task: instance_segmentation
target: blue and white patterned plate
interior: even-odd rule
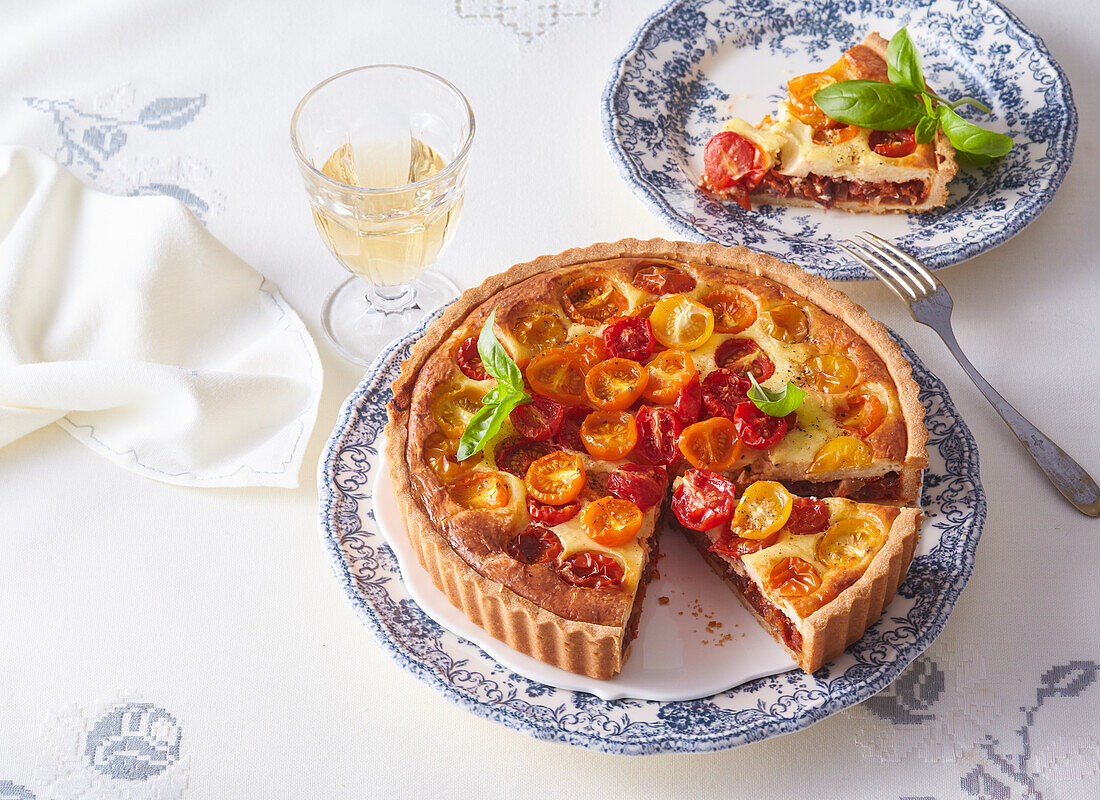
[[[1077,114],[1067,76],[1038,37],[995,0],[674,0],[644,22],[613,70],[602,100],[605,142],[620,172],[638,197],[676,232],[693,240],[745,245],[776,256],[829,279],[860,279],[872,277],[834,244],[867,228],[893,241],[933,269],[958,263],[1005,242],[1035,219],[1051,200],[1072,160],[1077,130]],[[921,52],[928,82],[949,97],[968,95],[984,99],[994,110],[991,116],[963,111],[978,123],[1012,135],[1016,143],[1009,155],[985,169],[963,168],[953,184],[946,208],[924,214],[872,215],[761,205],[751,212],[710,199],[696,189],[706,142],[733,115],[753,121],[773,111],[789,78],[835,61],[845,49],[875,30],[887,37],[906,24]]]
[[[969,577],[986,510],[975,442],[941,382],[926,369],[903,341],[900,346],[911,361],[928,416],[930,465],[925,477],[922,504],[928,517],[922,529],[921,542],[906,579],[884,617],[841,657],[810,676],[798,670],[749,682],[706,699],[674,702],[601,699],[589,694],[559,689],[524,678],[500,666],[473,644],[439,627],[409,597],[393,555],[378,533],[371,497],[392,381],[399,375],[401,362],[436,314],[380,354],[344,405],[319,467],[320,527],[336,576],[361,620],[396,661],[452,701],[475,713],[536,737],[615,753],[642,754],[720,750],[801,729],[879,692],[935,640]]]

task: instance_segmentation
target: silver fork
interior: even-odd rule
[[[1092,517],[1100,516],[1100,489],[1086,471],[1057,445],[1027,420],[987,382],[963,353],[953,333],[950,320],[953,303],[948,291],[922,264],[887,241],[868,231],[839,245],[880,279],[908,305],[911,314],[916,321],[932,328],[940,337],[966,373],[1007,424],[1050,481],[1067,500],[1083,513]]]

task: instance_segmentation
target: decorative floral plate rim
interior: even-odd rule
[[[1004,243],[1036,219],[1051,201],[1072,161],[1079,121],[1068,77],[1040,38],[997,0],[757,0],[752,4],[691,0],[672,0],[641,23],[629,45],[615,63],[601,99],[604,141],[620,174],[643,203],[677,233],[693,240],[747,245],[835,281],[872,278],[834,243],[867,226],[893,240],[933,270],[959,263]],[[716,132],[729,114],[718,109],[733,88],[712,82],[700,64],[729,48],[765,49],[810,62],[860,39],[873,24],[881,27],[893,21],[896,27],[907,23],[924,54],[929,82],[952,95],[993,93],[994,115],[987,122],[1013,135],[1017,143],[1010,155],[987,168],[961,170],[947,209],[914,215],[858,215],[769,205],[746,212],[733,205],[724,206],[698,193],[684,165],[698,157],[706,140],[702,131]]]
[[[921,536],[940,535],[929,553],[915,557],[905,582],[883,618],[840,658],[812,675],[794,671],[755,680],[707,699],[675,702],[623,700],[605,701],[588,694],[555,689],[508,672],[472,644],[449,633],[425,615],[405,593],[395,558],[376,530],[369,496],[392,383],[408,350],[441,311],[381,352],[343,406],[318,468],[320,530],[336,576],[353,609],[384,650],[401,665],[451,701],[474,713],[535,737],[620,754],[715,751],[802,729],[879,692],[936,639],[969,577],[986,512],[975,441],[941,381],[929,372],[903,341],[898,340],[913,366],[928,413],[929,447],[934,463],[943,460],[943,470],[926,473],[922,503],[930,515]]]

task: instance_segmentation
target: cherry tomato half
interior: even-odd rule
[[[732,421],[724,417],[716,417],[688,426],[678,439],[678,449],[693,467],[710,470],[721,471],[729,469],[741,455],[742,445]]]
[[[858,378],[858,369],[853,361],[846,356],[832,353],[824,353],[812,357],[806,362],[805,369],[806,382],[809,387],[821,392],[830,393],[838,393],[845,392],[853,386]]]
[[[804,311],[792,303],[783,302],[776,305],[761,314],[760,325],[765,333],[780,341],[787,343],[795,343],[803,341],[808,337],[810,328],[809,321]]]
[[[751,387],[751,381],[747,376],[725,368],[719,368],[708,374],[702,382],[702,398],[703,406],[709,415],[734,419],[737,408],[747,400],[747,393]]]
[[[670,466],[675,463],[679,456],[677,445],[683,426],[678,416],[671,409],[643,406],[637,411],[636,420],[638,434],[637,451],[644,459],[652,464]]]
[[[579,496],[585,484],[585,471],[583,463],[579,455],[562,451],[555,451],[534,461],[527,471],[524,481],[528,494],[541,502],[553,505],[565,505]]]
[[[605,345],[603,337],[589,334],[577,337],[569,342],[564,349],[575,357],[578,363],[585,374],[597,364],[609,358],[609,354]]]
[[[658,295],[684,293],[693,290],[696,285],[695,279],[673,266],[662,264],[648,264],[640,267],[633,276],[633,285],[637,288],[648,293]]]
[[[611,358],[593,367],[585,377],[584,384],[589,401],[598,408],[606,410],[621,410],[627,408],[640,398],[648,380],[649,374],[645,367],[635,361],[623,358]]]
[[[560,430],[564,416],[564,408],[561,403],[547,397],[535,395],[530,402],[516,407],[510,414],[509,418],[516,431],[528,439],[539,441],[547,441]]]
[[[736,487],[731,481],[711,471],[698,469],[689,469],[685,474],[681,482],[674,492],[671,506],[674,513],[681,524],[688,528],[699,531],[703,531],[720,526],[728,525],[733,514],[736,502]]]
[[[607,460],[618,460],[626,457],[634,448],[638,440],[638,430],[634,417],[626,411],[611,411],[603,410],[593,412],[587,415],[580,428],[580,436],[585,448],[592,457]]]
[[[562,543],[556,534],[544,525],[536,523],[532,523],[509,543],[507,551],[510,556],[522,564],[529,565],[554,561],[563,551]]]
[[[510,325],[517,340],[531,351],[539,352],[553,348],[561,347],[568,339],[566,324],[555,309],[545,304],[533,304],[521,308],[514,316],[515,321]]]
[[[710,308],[682,294],[664,296],[656,303],[650,316],[650,320],[654,336],[658,342],[666,347],[690,350],[699,349],[711,336],[714,329],[714,316]]]
[[[667,404],[675,402],[683,389],[697,374],[697,369],[690,354],[682,350],[668,349],[659,353],[646,364],[650,376],[642,396],[649,401]]]
[[[793,497],[783,485],[775,481],[756,481],[747,487],[735,510],[732,525],[733,532],[743,538],[756,539],[763,539],[779,532],[787,522],[793,509]]]
[[[456,357],[457,364],[465,375],[473,380],[479,381],[488,379],[488,375],[483,368],[482,361],[478,349],[478,335],[468,337],[463,341],[458,350]]]
[[[786,599],[804,598],[812,594],[821,586],[821,577],[815,567],[807,561],[799,557],[792,557],[782,559],[774,565],[769,575],[766,587],[769,592]]]
[[[873,459],[873,451],[867,443],[857,438],[850,436],[839,436],[827,442],[819,449],[807,471],[810,474],[837,470],[868,467]]]
[[[538,459],[556,450],[552,445],[517,436],[506,439],[498,444],[495,449],[494,458],[497,468],[523,479],[532,463]]]
[[[528,495],[527,502],[528,514],[534,519],[551,526],[563,523],[576,516],[580,508],[580,504],[576,499],[561,505],[553,505],[542,502]]]
[[[869,391],[864,393],[851,396],[846,400],[845,411],[839,420],[839,424],[846,430],[864,439],[879,428],[884,418],[883,405],[877,394]]]
[[[916,150],[916,145],[914,129],[893,131],[872,131],[869,135],[868,145],[878,154],[886,158],[901,158],[911,154]]]
[[[812,96],[819,90],[836,82],[835,78],[823,72],[816,72],[792,78],[788,83],[788,104],[792,114],[805,124],[813,128],[820,129],[828,127],[833,121],[819,108]]]
[[[806,535],[819,533],[828,528],[830,520],[830,511],[828,505],[824,502],[815,498],[797,497],[793,499],[792,509],[785,528],[793,535]]]
[[[664,496],[668,479],[667,472],[663,467],[632,464],[624,464],[613,471],[608,478],[607,491],[613,497],[628,501],[644,511],[658,504]]]
[[[423,452],[425,458],[432,470],[444,483],[449,483],[471,471],[482,459],[483,454],[479,452],[462,461],[457,460],[458,440],[447,438],[438,432],[432,434],[425,443]]]
[[[702,410],[702,392],[701,383],[696,373],[680,391],[673,408],[674,412],[684,425],[688,425],[698,420]]]
[[[759,184],[766,170],[764,153],[745,137],[731,131],[722,131],[712,136],[704,149],[704,166],[707,179],[715,189],[724,190],[736,186],[749,192]]]
[[[598,326],[625,312],[629,303],[610,279],[603,275],[589,274],[574,280],[562,293],[562,306],[568,316],[576,322],[588,325]]]
[[[750,401],[746,401],[737,406],[733,419],[734,424],[743,443],[748,447],[756,449],[766,449],[778,443],[788,431],[788,423],[785,417],[773,417],[760,410]]]
[[[652,328],[648,319],[633,317],[628,317],[611,322],[603,330],[603,339],[606,350],[614,357],[643,362],[652,355],[655,343]]]
[[[591,411],[587,406],[576,405],[567,407],[564,412],[564,418],[558,433],[551,439],[554,443],[562,447],[579,452],[584,452],[586,448],[580,435],[580,426]]]
[[[722,289],[714,291],[702,298],[701,302],[712,310],[714,317],[714,331],[721,333],[738,333],[749,327],[757,318],[757,307],[753,300],[744,292],[731,289]]]
[[[778,533],[763,539],[749,539],[730,533],[713,544],[708,550],[733,558],[739,559],[745,555],[751,554],[776,544],[779,537]]]
[[[585,391],[585,373],[574,355],[562,349],[549,349],[532,358],[525,371],[528,382],[533,390],[538,394],[549,397],[565,405],[583,404],[588,400]]]
[[[463,434],[468,423],[481,408],[481,400],[485,393],[483,389],[472,385],[467,385],[448,389],[442,389],[431,404],[431,412],[440,429],[448,438],[459,439]]]
[[[625,569],[615,557],[607,553],[596,551],[586,551],[570,556],[563,560],[558,572],[566,582],[581,588],[614,588],[620,586],[625,576]]]
[[[843,143],[854,139],[859,133],[861,129],[857,126],[852,125],[848,125],[843,127],[832,127],[821,130],[815,130],[812,136],[813,142],[828,146]]]
[[[771,358],[765,353],[757,342],[750,338],[733,338],[723,341],[717,348],[715,354],[717,366],[744,375],[751,373],[759,382],[765,381],[775,373],[775,365]]]
[[[459,479],[449,487],[453,499],[460,504],[470,508],[485,510],[502,508],[508,504],[511,494],[508,483],[499,472],[488,470],[477,470]]]
[[[878,551],[885,534],[878,523],[866,517],[849,517],[836,522],[818,543],[816,553],[819,560],[828,567],[836,569],[854,568],[860,565],[868,558]]]
[[[586,505],[581,512],[580,521],[585,535],[595,543],[610,547],[617,547],[632,541],[640,530],[643,520],[643,514],[639,507],[632,502],[611,496],[606,496]]]

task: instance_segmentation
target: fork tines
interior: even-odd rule
[[[874,234],[867,231],[838,245],[878,277],[904,301],[910,302],[935,292],[939,284],[932,274],[919,262],[889,242]]]

